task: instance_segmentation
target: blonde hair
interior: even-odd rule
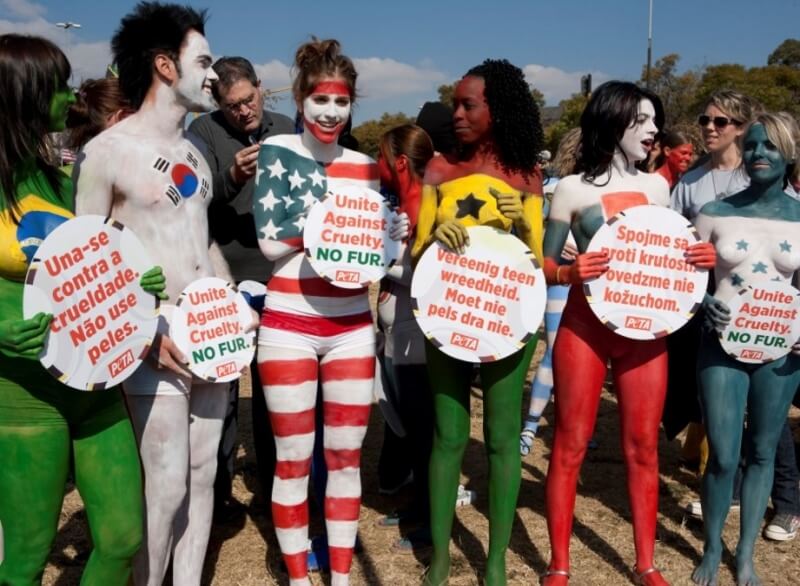
[[[704,110],[711,105],[713,105],[739,123],[743,125],[749,124],[755,116],[764,111],[760,102],[738,91],[729,89],[723,89],[712,93],[704,106]]]
[[[576,163],[582,135],[580,127],[576,127],[568,131],[562,138],[559,143],[551,168],[558,177],[564,177],[575,173]]]
[[[778,150],[785,159],[789,162],[795,161],[797,154],[797,144],[800,137],[800,130],[797,123],[791,115],[785,112],[771,113],[764,112],[755,116],[750,126],[760,124],[764,126],[767,136],[771,142],[775,144]]]

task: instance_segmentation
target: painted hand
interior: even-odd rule
[[[800,355],[800,339],[798,339],[792,347],[792,353],[796,355]]]
[[[389,235],[392,241],[397,241],[404,240],[409,236],[410,230],[410,221],[408,215],[404,212],[395,217],[393,220],[389,230]]]
[[[583,283],[588,280],[598,277],[607,271],[609,259],[607,253],[599,252],[578,254],[575,263],[564,269],[569,271],[569,282],[578,285]]]
[[[257,330],[260,324],[260,315],[254,308],[250,307],[251,316],[251,320],[245,329],[245,333],[249,333]]]
[[[434,232],[434,239],[440,242],[452,250],[462,254],[469,243],[469,238],[466,228],[461,224],[454,220],[449,220],[437,226]]]
[[[500,212],[515,223],[524,219],[522,199],[520,193],[502,193],[490,187],[489,192],[497,199],[497,207]]]
[[[706,324],[719,331],[723,330],[727,326],[731,319],[730,310],[725,303],[709,295],[706,295],[703,302],[704,312]]]
[[[140,286],[147,292],[152,294],[162,300],[166,300],[170,297],[165,293],[166,282],[161,266],[155,266],[142,275],[139,282]]]
[[[574,262],[577,258],[579,254],[579,250],[573,241],[567,240],[562,250],[561,254],[561,258],[569,262]]]
[[[150,353],[150,358],[155,361],[157,369],[166,368],[183,377],[191,376],[191,373],[187,370],[186,366],[188,362],[186,358],[171,339],[167,336],[162,334],[157,334]]]
[[[705,269],[713,269],[716,262],[716,252],[713,244],[706,242],[699,242],[689,247],[686,251],[684,255],[688,263],[693,265],[698,268]]]
[[[236,185],[243,185],[256,173],[260,145],[256,144],[244,148],[238,151],[235,155],[234,162],[230,168],[230,175]]]
[[[42,351],[53,315],[40,312],[28,320],[10,320],[0,322],[0,351],[8,355],[36,360]]]

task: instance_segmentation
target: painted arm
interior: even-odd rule
[[[209,258],[213,267],[215,276],[224,280],[229,283],[235,283],[228,264],[223,255],[220,246],[216,241],[212,240],[210,243],[208,251],[209,253]]]
[[[408,243],[403,246],[397,262],[390,268],[386,271],[386,277],[407,287],[410,287],[413,273],[411,263],[411,256],[410,252],[411,248]]]
[[[291,198],[290,186],[288,178],[292,170],[291,159],[300,156],[288,149],[269,144],[263,144],[259,151],[256,177],[261,177],[254,187],[253,208],[254,220],[260,249],[267,259],[274,261],[292,253],[302,250],[303,242],[303,227],[307,209],[302,210],[299,214],[289,214],[288,210],[293,204],[287,204],[285,198]]]
[[[411,257],[416,262],[432,241],[438,204],[438,194],[436,186],[425,184],[422,189],[422,193],[417,224],[416,239],[411,251]]]

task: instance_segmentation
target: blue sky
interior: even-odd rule
[[[265,87],[274,88],[289,84],[289,69],[296,47],[312,35],[339,38],[346,54],[354,58],[360,74],[359,87],[362,97],[354,114],[356,124],[386,111],[413,114],[425,100],[437,98],[436,87],[459,78],[468,69],[488,57],[505,58],[524,69],[529,81],[543,91],[550,106],[577,90],[581,74],[592,72],[596,83],[610,78],[637,80],[646,59],[648,0],[495,0],[487,2],[445,0],[351,1],[189,0],[188,4],[210,10],[206,31],[214,55],[244,55],[256,65]],[[753,66],[765,64],[768,54],[786,38],[800,37],[800,0],[654,0],[654,58],[673,52],[681,54],[680,70],[728,61]],[[108,43],[121,17],[136,3],[126,0],[0,0],[0,32],[26,32],[47,36],[65,48],[78,78],[101,75],[110,57]],[[82,29],[66,33],[53,23],[66,20],[81,23]],[[284,97],[276,108],[288,114],[293,111],[292,101]]]

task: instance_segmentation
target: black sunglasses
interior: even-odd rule
[[[711,117],[707,115],[700,115],[698,118],[698,124],[702,127],[706,127],[711,121],[716,128],[723,128],[730,124],[734,124],[738,126],[742,123],[731,118],[720,116]]]

